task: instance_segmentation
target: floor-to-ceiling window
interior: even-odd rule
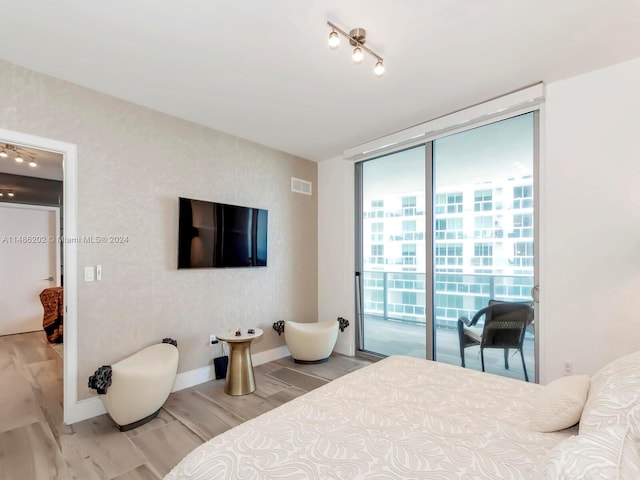
[[[361,307],[360,350],[383,355],[402,354],[428,358],[459,365],[461,361],[456,321],[462,316],[471,317],[492,299],[507,301],[531,301],[530,291],[535,283],[534,256],[535,233],[534,228],[534,170],[536,150],[536,113],[532,112],[437,139],[420,146],[363,162],[357,166],[360,198],[360,233]],[[522,368],[519,361],[511,362],[509,370],[504,369],[503,350],[485,351],[486,371],[522,378]],[[535,366],[534,329],[530,328],[525,336],[524,351],[529,374],[532,378]],[[467,368],[480,368],[479,349],[473,346],[466,351]]]

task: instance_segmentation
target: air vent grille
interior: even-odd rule
[[[302,194],[312,196],[312,184],[311,182],[294,177],[291,177],[291,191]]]

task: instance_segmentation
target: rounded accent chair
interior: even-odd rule
[[[152,345],[114,364],[100,367],[89,379],[89,387],[97,391],[109,415],[123,432],[141,425],[155,418],[171,392],[176,378],[179,357],[177,342],[171,339],[164,339],[163,343]]]
[[[339,324],[336,320],[327,320],[318,322],[308,323],[304,323],[289,321],[285,321],[284,335],[286,344],[295,362],[305,364],[327,362],[332,352],[336,342],[338,334]]]

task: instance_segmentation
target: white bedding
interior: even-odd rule
[[[541,433],[530,430],[533,398],[542,386],[410,357],[394,356],[347,375],[213,438],[189,453],[164,479],[346,479],[517,479],[534,477],[536,465],[548,450],[565,438],[576,433],[575,429],[552,433]]]

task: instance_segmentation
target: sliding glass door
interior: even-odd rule
[[[360,336],[360,350],[385,355],[401,354],[422,357],[426,357],[425,316],[426,297],[425,240],[425,167],[425,146],[419,146],[414,148],[365,162],[359,165],[362,183],[361,196],[361,262],[362,266],[360,280],[362,304]]]
[[[438,139],[410,149],[362,162],[357,166],[359,219],[359,264],[360,350],[381,355],[406,354],[461,365],[461,356],[457,326],[459,317],[471,317],[491,300],[531,302],[531,289],[535,285],[534,252],[535,237],[534,182],[537,113],[529,113]],[[505,369],[503,350],[485,350],[486,371],[523,379],[522,366],[518,355]],[[534,378],[535,362],[535,336],[532,326],[525,335],[524,350],[529,377]],[[479,347],[471,347],[465,352],[466,368],[480,369]]]
[[[461,365],[461,354],[458,340],[457,319],[463,316],[471,319],[477,311],[487,306],[490,300],[514,302],[532,302],[531,291],[534,284],[534,114],[530,113],[438,139],[433,142],[433,172],[434,212],[433,231],[434,245],[433,296],[435,360]],[[484,352],[486,371],[522,379],[524,375],[519,355],[509,362],[509,369],[505,368],[503,349],[489,349]],[[533,379],[535,367],[533,327],[525,334],[524,351],[528,374]],[[480,369],[479,347],[471,347],[465,352],[466,368]]]

